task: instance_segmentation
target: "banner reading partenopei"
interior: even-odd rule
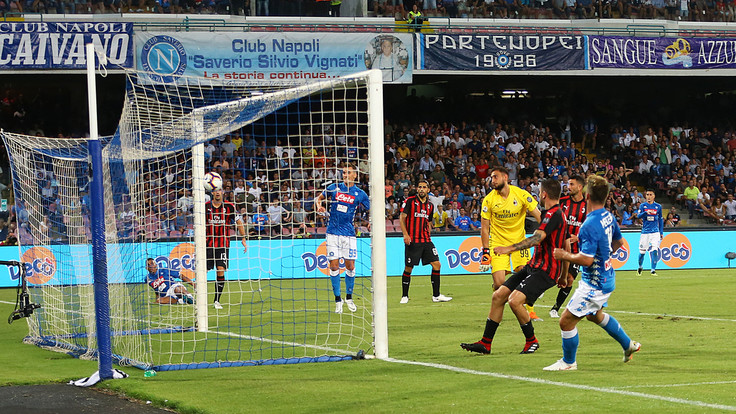
[[[303,33],[237,33],[229,32],[207,33],[162,33],[142,32],[136,34],[137,68],[152,73],[152,80],[159,82],[173,82],[180,75],[219,79],[228,82],[241,82],[271,80],[294,80],[335,78],[374,68],[382,69],[384,82],[391,83],[412,83],[412,39],[410,34],[395,34]]]

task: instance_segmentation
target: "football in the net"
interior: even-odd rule
[[[221,175],[215,172],[207,172],[204,177],[204,187],[206,191],[212,191],[218,189],[222,189],[223,181]]]

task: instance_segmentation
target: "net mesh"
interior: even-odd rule
[[[222,86],[203,79],[188,79],[177,86],[155,84],[131,71],[119,132],[103,140],[105,221],[113,354],[117,363],[145,368],[172,369],[329,359],[373,349],[371,249],[368,212],[358,209],[355,221],[358,239],[354,299],[358,310],[335,314],[335,300],[329,279],[324,236],[329,217],[315,213],[314,201],[327,185],[342,181],[342,169],[350,162],[358,167],[358,185],[368,193],[368,113],[366,77],[359,76],[305,85]],[[31,342],[85,357],[96,356],[91,248],[88,150],[87,140],[46,138],[3,133],[10,154],[19,227],[20,254],[27,268],[32,299],[43,306],[29,321]],[[206,232],[196,230],[208,219],[202,207],[202,178],[207,171],[218,172],[223,178],[224,202],[234,206],[234,219],[226,223],[230,246],[220,310],[213,307],[216,269],[207,271],[207,281],[185,282],[207,265],[205,258],[195,256],[196,246],[207,244]],[[152,258],[158,266],[186,276],[172,298],[186,303],[187,293],[198,299],[194,304],[161,304],[160,297],[147,282],[146,258]],[[197,296],[203,288],[209,296]]]

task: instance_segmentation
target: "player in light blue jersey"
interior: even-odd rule
[[[165,268],[159,269],[153,258],[146,259],[146,268],[148,272],[146,279],[147,284],[156,292],[156,303],[163,304],[174,304],[193,303],[193,297],[182,284],[176,279],[189,283],[194,287],[194,283],[191,279],[177,271]]]
[[[645,253],[648,251],[651,259],[651,275],[656,276],[656,266],[660,256],[659,249],[660,243],[663,237],[663,232],[664,224],[662,210],[662,206],[654,201],[655,197],[654,190],[648,188],[645,194],[646,202],[641,204],[636,216],[643,220],[642,228],[639,245],[638,275],[642,274]]]
[[[559,248],[554,250],[554,258],[582,266],[582,277],[566,308],[561,317],[559,323],[562,333],[563,358],[542,370],[551,371],[573,370],[577,369],[576,355],[579,343],[579,338],[576,326],[583,317],[599,325],[622,346],[624,353],[623,362],[628,362],[641,346],[638,342],[632,341],[615,318],[602,311],[615,287],[615,272],[612,265],[611,256],[623,243],[622,235],[615,218],[604,206],[609,190],[608,183],[603,177],[592,175],[586,179],[586,200],[588,211],[587,216],[578,234],[579,252],[574,254]],[[558,284],[562,289],[574,281],[569,273],[567,278],[558,280]]]
[[[345,269],[346,298],[345,302],[352,313],[358,309],[352,298],[355,278],[355,261],[357,257],[357,239],[353,222],[356,210],[359,205],[369,210],[370,204],[368,195],[361,189],[354,185],[357,175],[356,167],[349,163],[343,170],[343,183],[329,185],[317,198],[315,203],[317,212],[323,214],[326,210],[323,203],[326,198],[330,201],[330,211],[329,220],[326,232],[326,247],[330,270],[330,276],[336,303],[335,312],[342,313],[343,302],[341,297],[340,280],[340,258],[344,259]]]

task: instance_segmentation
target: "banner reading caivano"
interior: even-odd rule
[[[200,33],[163,33],[141,32],[136,34],[137,68],[150,73],[152,82],[174,83],[179,76],[195,76],[221,80],[226,83],[246,83],[250,81],[286,81],[335,78],[374,68],[381,69],[385,83],[412,83],[412,34],[384,34],[318,33],[246,33],[232,32]]]
[[[502,35],[478,34],[472,35],[420,34],[417,38],[419,69],[450,71],[501,71],[536,70],[540,71],[559,70],[585,70],[585,36],[579,35],[562,36],[554,35]]]
[[[589,36],[589,64],[592,69],[598,68],[675,69],[713,69],[736,68],[736,39],[698,38],[655,38],[604,36]]]
[[[107,57],[109,64],[126,68],[133,68],[133,44],[132,40],[133,24],[118,22],[0,22],[0,70],[86,70],[85,44],[94,43],[97,53],[104,53]]]

